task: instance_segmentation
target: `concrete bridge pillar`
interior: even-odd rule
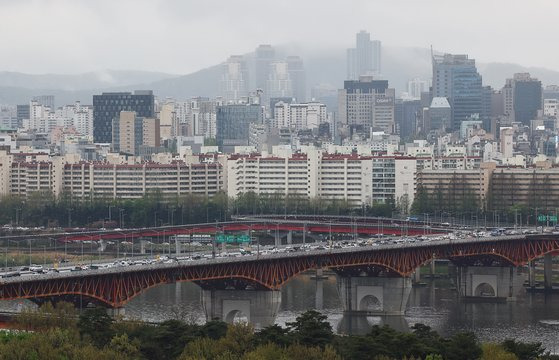
[[[325,281],[317,276],[316,283],[315,305],[316,310],[322,310],[324,305],[324,300],[323,302],[324,294],[324,287],[323,289],[324,284],[322,283]]]
[[[276,247],[281,246],[281,237],[279,233],[280,232],[276,230],[274,233],[274,244]]]
[[[290,245],[292,244],[292,239],[293,233],[290,229],[290,231],[288,231],[287,236],[287,244]]]
[[[412,275],[412,280],[414,284],[417,284],[421,282],[421,267],[418,267],[414,272]]]
[[[107,308],[107,314],[112,317],[117,317],[126,315],[125,314],[125,308],[123,307],[118,307],[116,308]]]
[[[552,288],[552,253],[548,253],[544,255],[544,287],[546,291],[551,290]]]
[[[457,287],[461,296],[465,298],[489,300],[501,300],[514,301],[524,290],[523,284],[524,282],[524,276],[521,272],[520,268],[511,266],[507,267],[467,266],[457,267]]]
[[[106,250],[107,244],[105,240],[101,239],[100,241],[99,239],[99,245],[98,252],[104,252]]]
[[[528,264],[529,278],[529,287],[534,288],[535,286],[535,265],[534,261],[530,261]]]
[[[179,236],[175,236],[175,254],[177,255],[181,254],[181,242],[179,240]]]
[[[217,319],[229,323],[233,323],[237,321],[246,321],[252,324],[255,328],[260,329],[274,324],[281,302],[281,292],[277,290],[208,290],[204,289],[202,292],[202,302],[207,320]]]
[[[142,255],[146,253],[146,246],[148,242],[147,240],[140,240],[140,254],[142,254]]]
[[[411,278],[405,277],[361,277],[338,276],[337,280],[338,292],[341,298],[344,312],[351,313],[357,313],[373,315],[404,315],[408,300],[411,292],[412,282]]]

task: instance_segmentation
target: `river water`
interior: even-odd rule
[[[386,323],[400,331],[407,331],[414,323],[424,323],[445,336],[459,331],[473,331],[481,341],[501,341],[507,338],[513,338],[523,341],[542,342],[547,349],[553,353],[559,353],[559,294],[527,293],[520,296],[517,301],[495,303],[465,302],[460,300],[448,279],[426,280],[426,286],[413,287],[408,303],[405,317],[381,317],[344,316],[336,285],[336,278],[333,274],[321,281],[304,273],[289,281],[281,290],[281,305],[275,322],[282,325],[294,320],[301,313],[310,309],[315,309],[326,315],[334,330],[339,333],[366,333],[372,325]],[[158,322],[170,319],[203,322],[205,317],[201,301],[201,289],[193,283],[178,283],[157,286],[142,293],[130,301],[125,307],[126,317],[147,321]],[[34,306],[28,301],[0,301],[0,311],[13,311],[25,306]]]
[[[449,280],[443,279],[427,280],[426,286],[414,287],[411,293],[405,317],[389,317],[388,321],[379,317],[351,317],[343,316],[342,306],[337,292],[335,276],[331,275],[325,280],[316,280],[308,275],[300,275],[287,283],[281,290],[281,303],[276,322],[281,325],[294,320],[297,315],[309,309],[317,309],[327,316],[335,331],[342,332],[364,333],[374,324],[388,323],[399,330],[405,330],[415,323],[424,323],[445,336],[458,331],[473,331],[482,341],[500,341],[510,337],[525,341],[541,341],[552,353],[559,352],[559,294],[526,293],[513,302],[489,303],[476,303],[460,301]],[[187,315],[192,320],[204,321],[204,314],[201,302],[201,291],[199,287],[190,283],[162,285],[151,289],[133,299],[126,307],[126,316],[151,321],[160,321]],[[322,296],[316,294],[322,287]]]

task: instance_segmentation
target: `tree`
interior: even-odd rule
[[[287,323],[287,325],[293,332],[296,341],[303,345],[316,346],[324,347],[325,345],[330,343],[334,337],[331,325],[326,321],[327,317],[314,310],[309,310],[295,318],[295,322]]]
[[[255,338],[256,344],[264,345],[269,343],[273,343],[283,347],[290,345],[292,341],[290,335],[289,330],[282,327],[276,324],[274,324],[263,329],[256,334]]]
[[[505,350],[504,347],[498,344],[491,343],[482,344],[482,355],[481,360],[518,360],[518,357],[514,354]]]
[[[127,334],[123,334],[121,335],[117,335],[112,338],[108,347],[112,351],[118,353],[120,359],[121,358],[137,359],[141,358],[141,354],[136,343],[131,342]]]
[[[106,312],[105,308],[97,307],[99,308],[88,309],[80,316],[78,324],[79,333],[84,337],[90,338],[95,345],[101,348],[110,342],[114,335],[114,331],[112,327],[113,319]]]
[[[543,355],[545,351],[541,343],[537,342],[533,343],[525,343],[511,339],[506,339],[501,345],[503,346],[504,350],[514,354],[518,357],[519,360],[532,360],[537,359]]]
[[[480,358],[482,354],[482,350],[474,334],[472,333],[457,333],[447,340],[445,348],[444,358],[450,360],[476,360]]]

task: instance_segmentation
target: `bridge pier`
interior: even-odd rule
[[[544,287],[545,291],[549,291],[552,290],[552,274],[553,276],[552,269],[552,253],[548,253],[544,255]]]
[[[412,277],[412,283],[415,284],[419,284],[421,281],[421,267],[419,267],[413,272]]]
[[[338,291],[342,301],[344,313],[357,313],[373,315],[404,315],[411,290],[412,284],[411,278],[405,277],[377,277],[361,276],[357,277],[349,276],[342,276],[338,275],[337,281]]]
[[[281,292],[277,290],[224,290],[202,289],[202,303],[207,320],[219,319],[228,323],[233,323],[237,321],[246,321],[252,324],[255,328],[260,329],[274,324],[279,308],[281,301]]]
[[[179,237],[177,234],[175,237],[175,254],[177,255],[181,254],[181,242],[179,241]]]
[[[292,244],[292,241],[293,231],[289,230],[287,233],[287,244],[290,245]]]
[[[146,246],[148,242],[147,240],[140,240],[140,254],[142,254],[142,255],[146,253]]]
[[[98,252],[104,252],[106,250],[107,244],[105,240],[101,239],[100,241],[99,239],[99,245]]]
[[[506,267],[488,266],[457,266],[457,287],[461,296],[467,299],[490,300],[501,300],[512,301],[516,300],[517,296],[523,291],[524,275],[520,272],[522,268],[511,266]]]
[[[529,287],[534,289],[536,281],[535,280],[535,264],[533,260],[528,263],[529,279]]]
[[[117,317],[126,315],[125,314],[125,308],[123,307],[119,307],[115,308],[107,308],[106,310],[108,315],[112,317]]]

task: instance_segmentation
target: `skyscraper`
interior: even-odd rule
[[[252,89],[254,90],[259,89],[266,90],[267,82],[269,77],[270,65],[275,59],[275,52],[274,48],[270,45],[259,45],[255,52],[254,65],[254,83],[252,83]]]
[[[267,90],[264,94],[267,99],[278,97],[293,97],[293,85],[288,67],[288,63],[285,61],[275,61],[270,64],[269,78],[267,82]]]
[[[141,147],[156,148],[160,146],[160,126],[159,119],[151,118],[137,117],[135,111],[121,111],[118,117],[114,119],[112,125],[113,129],[112,134],[112,139],[113,151],[119,152],[124,154],[133,155],[140,155]]]
[[[502,90],[504,106],[504,113],[508,120],[508,124],[515,122],[520,122],[527,124],[537,116],[537,112],[543,108],[543,92],[541,82],[535,78],[531,78],[529,73],[515,73],[512,78],[507,79],[505,85]]]
[[[446,97],[451,107],[452,113],[452,120],[450,126],[451,130],[459,130],[461,122],[467,119],[474,114],[481,115],[483,111],[482,106],[482,79],[476,68],[474,59],[468,59],[468,55],[458,55],[446,54],[442,56],[434,55],[432,60],[433,66],[433,97]]]
[[[230,57],[222,66],[222,73],[219,85],[220,96],[222,96],[226,102],[235,101],[248,94],[249,78],[247,65],[242,55],[235,55]]]
[[[542,88],[541,81],[535,78],[531,78],[529,73],[514,74],[513,87],[513,98],[514,120],[517,122],[521,122],[524,124],[528,124],[538,116],[538,110],[542,110],[542,102],[543,104],[542,95]]]
[[[95,142],[104,143],[110,143],[112,140],[112,127],[113,119],[120,118],[120,111],[134,111],[138,117],[154,118],[154,96],[151,90],[136,90],[133,94],[129,92],[101,93],[103,94],[93,96],[93,134]]]
[[[381,72],[381,42],[377,40],[371,40],[368,32],[362,30],[356,34],[356,47],[347,49],[347,79],[352,80],[358,80],[361,75],[379,75]]]
[[[344,81],[344,89],[339,90],[338,99],[338,108],[340,123],[344,124],[350,127],[360,126],[364,128],[370,128],[382,130],[388,133],[394,133],[394,98],[395,92],[393,88],[388,88],[388,80],[372,80],[372,76],[361,76],[358,81],[352,80]]]
[[[263,114],[262,107],[258,104],[231,104],[216,107],[216,137],[217,143],[221,150],[225,152],[231,152],[235,146],[247,146],[249,143],[250,124],[263,124]]]
[[[56,110],[55,107],[55,100],[54,95],[42,95],[40,96],[34,96],[32,100],[32,101],[36,101],[38,104],[43,106],[48,107],[53,111]]]
[[[288,66],[288,70],[289,76],[292,82],[293,97],[296,97],[297,102],[302,103],[306,101],[306,78],[304,66],[302,58],[298,56],[287,56],[286,61]]]

